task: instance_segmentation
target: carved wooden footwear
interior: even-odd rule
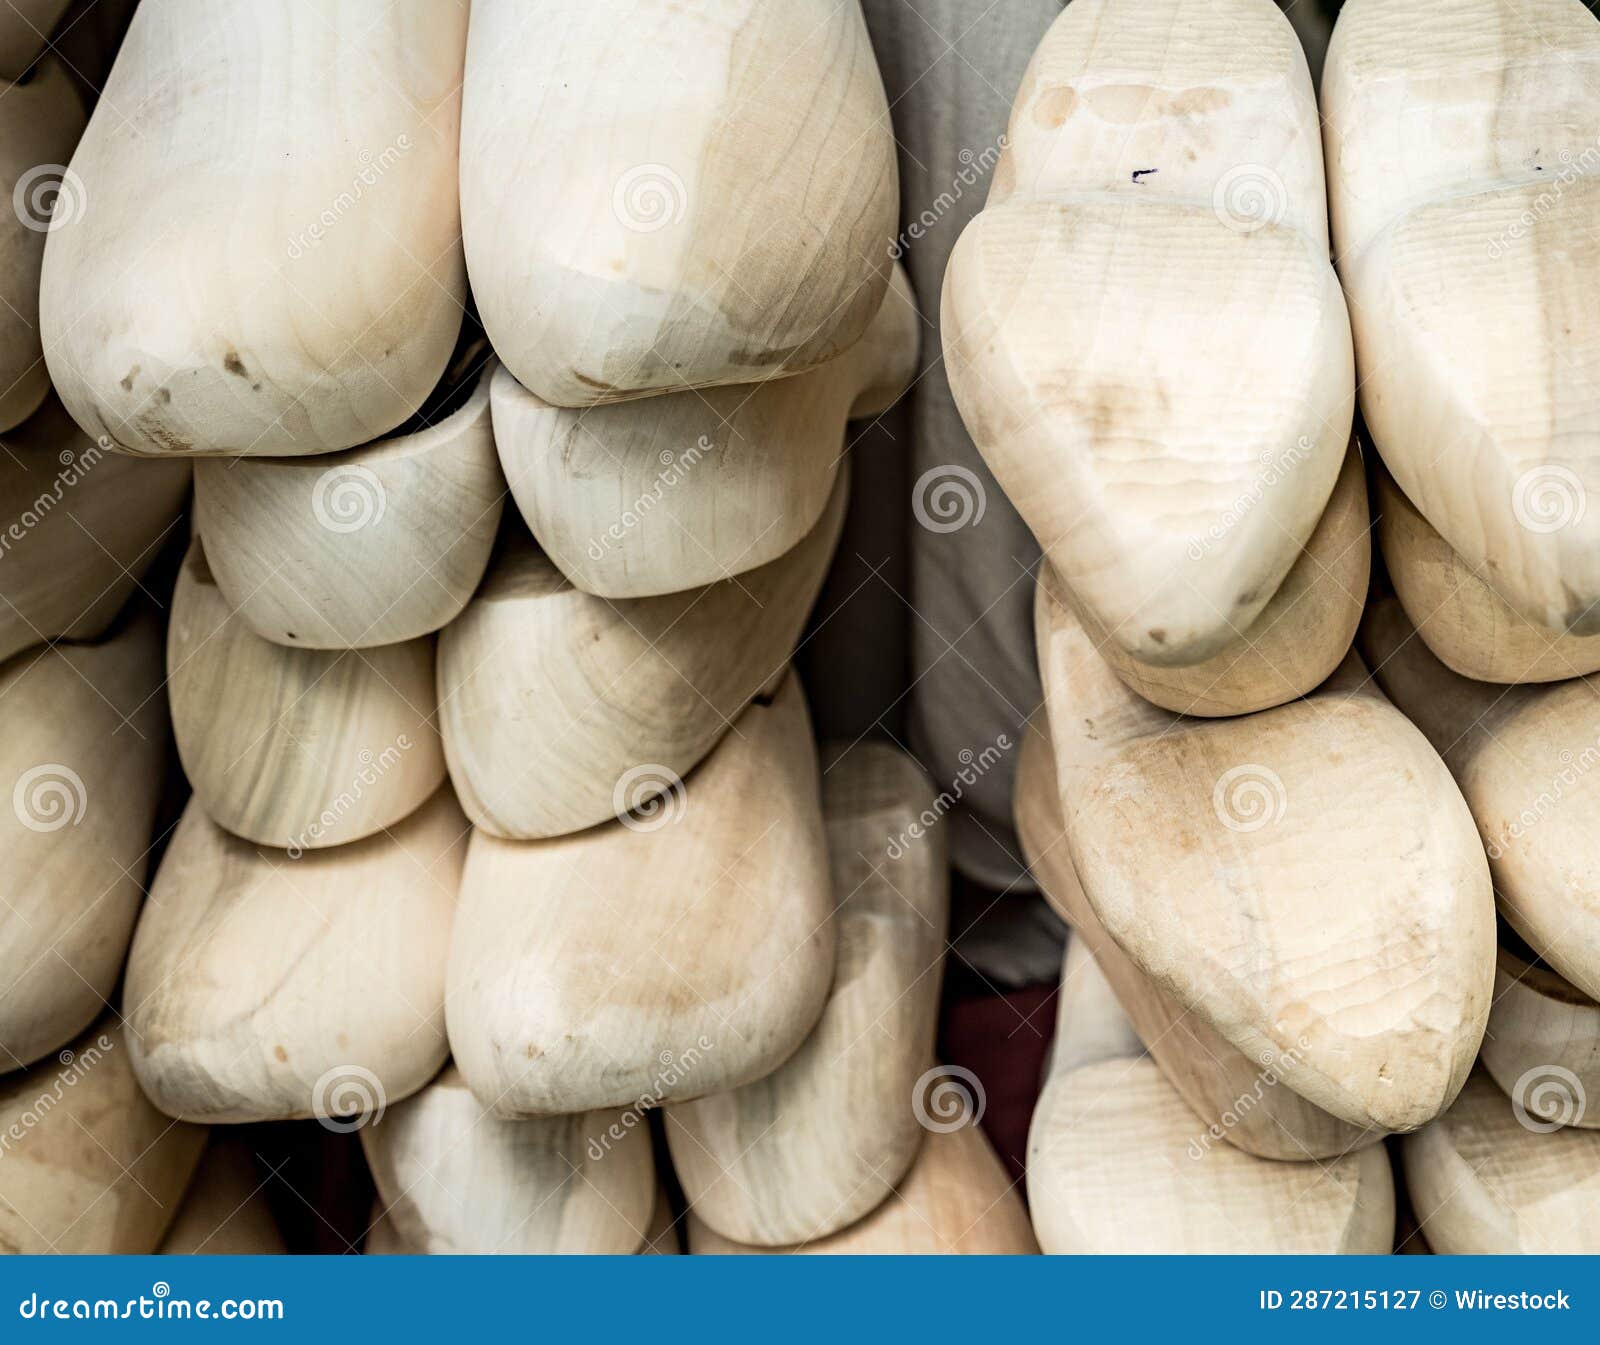
[[[240,1138],[214,1130],[161,1249],[161,1254],[248,1255],[283,1254],[286,1249],[265,1195],[263,1179],[257,1171],[249,1146]]]
[[[754,702],[700,767],[639,813],[559,840],[508,842],[478,830],[471,841],[450,957],[448,1017],[452,1053],[474,1092],[499,1115],[513,1117],[676,1102],[732,1089],[771,1073],[801,1045],[822,1012],[834,972],[835,934],[814,747],[801,689],[791,674],[770,703]]]
[[[124,1028],[109,1016],[94,1025],[68,1049],[24,1072],[0,1079],[0,1247],[13,1254],[148,1254],[156,1251],[177,1210],[206,1141],[206,1129],[171,1121],[147,1101],[130,1066],[130,1039]]]
[[[1068,847],[1089,901],[1105,930],[1145,975],[1235,1046],[1313,1103],[1359,1129],[1414,1130],[1444,1109],[1465,1080],[1483,1033],[1492,991],[1495,928],[1489,874],[1469,811],[1429,743],[1371,686],[1354,657],[1313,697],[1245,718],[1209,721],[1179,719],[1140,700],[1117,680],[1076,622],[1040,587],[1038,635]]]
[[[1356,1127],[1321,1109],[1281,1082],[1275,1070],[1238,1051],[1199,1014],[1189,1011],[1151,981],[1106,934],[1077,879],[1062,823],[1053,750],[1040,710],[1022,745],[1016,784],[1016,825],[1030,868],[1047,899],[1074,930],[1075,941],[1092,953],[1101,975],[1078,979],[1086,983],[1109,983],[1121,1005],[1116,1014],[1097,1014],[1095,1021],[1125,1022],[1125,1012],[1143,1044],[1131,1051],[1106,1052],[1097,1058],[1136,1054],[1146,1048],[1177,1091],[1204,1124],[1203,1144],[1224,1140],[1258,1157],[1292,1161],[1340,1156],[1382,1138],[1381,1129]],[[1074,1042],[1082,1036],[1082,1025],[1073,1024]]]
[[[1386,567],[1400,602],[1426,645],[1442,663],[1464,677],[1495,683],[1547,682],[1580,676],[1600,669],[1600,634],[1582,636],[1559,632],[1527,619],[1504,601],[1427,522],[1379,464],[1376,472],[1379,519],[1378,532]]]
[[[0,217],[0,387],[0,431],[11,429],[34,413],[50,388],[38,330],[40,272],[54,207],[61,209],[63,220],[86,209],[80,185],[60,175],[83,131],[86,115],[66,71],[58,59],[42,62],[28,83],[0,87],[0,186],[11,191],[12,210]],[[20,39],[30,36],[43,45],[12,4],[0,5],[0,69],[9,80],[21,73],[13,59]]]
[[[493,1115],[473,1095],[453,1064],[432,1083],[361,1130],[361,1140],[394,1236],[412,1253],[630,1254],[645,1240],[657,1194],[648,1120],[642,1112],[607,1111],[510,1122]]]
[[[1588,1255],[1600,1253],[1600,1226],[1592,1215],[1600,1195],[1600,1131],[1526,1125],[1505,1095],[1481,1071],[1475,1072],[1452,1107],[1432,1125],[1403,1141],[1402,1152],[1406,1185],[1415,1214],[1430,1247],[1438,1254],[1503,1254]]]
[[[753,572],[700,589],[654,598],[610,602],[575,590],[542,553],[518,537],[501,553],[477,598],[440,636],[438,686],[445,753],[464,808],[481,831],[508,838],[540,838],[574,832],[648,804],[703,759],[763,685],[780,678],[823,580],[844,519],[846,485],[841,477],[823,517],[796,549]]]
[[[1072,1045],[1080,1032],[1104,1040],[1111,1034],[1092,1015],[1119,1012],[1109,994],[1077,988],[1078,981],[1102,976],[1084,944],[1074,937],[1063,968],[1063,996],[1054,1067],[1034,1112],[1028,1143],[1028,1196],[1040,1246],[1048,1253],[1263,1254],[1387,1253],[1392,1247],[1396,1206],[1389,1162],[1382,1145],[1319,1162],[1271,1162],[1214,1139],[1150,1058],[1089,1059]]]
[[[1354,0],[1343,7],[1328,54],[1322,89],[1333,234],[1359,350],[1363,413],[1377,447],[1405,495],[1465,564],[1526,620],[1557,634],[1600,635],[1600,485],[1600,416],[1600,313],[1586,298],[1600,279],[1600,243],[1591,226],[1597,198],[1593,81],[1600,68],[1600,24],[1579,0]]]
[[[179,516],[189,490],[189,463],[138,463],[110,451],[85,436],[52,396],[25,423],[0,437],[0,660],[48,639],[88,640],[100,636],[132,594]]]
[[[163,0],[139,6],[70,170],[87,208],[51,233],[41,284],[42,333],[53,383],[80,426],[135,454],[299,455],[338,451],[384,435],[420,407],[450,356],[466,299],[457,192],[457,134],[467,21],[465,8],[404,0],[375,16],[358,4],[305,15],[292,5],[241,0]]]
[[[577,589],[615,599],[681,592],[772,562],[799,544],[824,512],[844,455],[845,418],[879,414],[901,394],[914,374],[920,321],[904,272],[896,268],[895,281],[863,339],[833,361],[797,378],[664,395],[626,404],[570,410],[543,403],[503,370],[495,377],[493,395],[496,442],[516,502],[544,551]]]
[[[0,1072],[28,1065],[67,1043],[103,1012],[116,985],[143,895],[142,882],[167,760],[166,717],[159,624],[152,612],[140,611],[99,645],[59,645],[19,656],[0,667],[0,700],[7,728],[0,736],[0,787],[11,806],[0,805],[0,843],[4,857],[0,907]]]
[[[928,830],[923,818],[939,816],[932,786],[913,760],[886,744],[864,743],[834,760],[823,772],[823,807],[833,878],[838,954],[833,990],[817,1024],[800,1049],[773,1073],[741,1088],[667,1109],[667,1130],[675,1169],[695,1215],[734,1242],[781,1245],[815,1241],[854,1223],[887,1197],[909,1168],[925,1133],[917,1117],[920,1080],[932,1062],[948,910],[947,863],[942,829]]]
[[[1184,666],[1213,657],[1257,620],[1313,536],[1346,454],[1353,408],[1353,364],[1344,299],[1328,259],[1320,136],[1314,95],[1298,39],[1271,0],[1075,0],[1045,35],[1022,82],[986,208],[964,232],[951,257],[943,293],[942,332],[952,389],[974,441],[1081,608],[1131,656],[1146,664]]]
[[[1500,1088],[1536,1122],[1600,1129],[1600,1005],[1537,959],[1509,930],[1503,930],[1496,976],[1495,998],[1481,1054],[1482,1064]]]
[[[1440,664],[1413,631],[1398,603],[1389,599],[1372,608],[1362,629],[1363,645],[1387,693],[1443,753],[1478,824],[1502,915],[1538,955],[1591,998],[1600,995],[1600,901],[1591,878],[1600,841],[1594,820],[1600,813],[1600,746],[1594,723],[1596,689],[1586,678],[1544,685],[1501,687],[1463,679]]]
[[[456,617],[472,596],[489,561],[505,495],[491,427],[489,388],[495,366],[476,345],[464,349],[427,406],[396,433],[376,443],[335,455],[296,459],[241,458],[196,463],[196,505],[208,560],[220,591],[253,631],[274,643],[318,649],[362,648],[400,643],[437,630]]]
[[[934,1130],[926,1136],[907,1175],[892,1194],[862,1220],[829,1237],[790,1247],[758,1247],[737,1243],[721,1236],[690,1212],[686,1221],[691,1254],[945,1255],[950,1254],[985,1255],[1034,1254],[1038,1249],[1019,1195],[980,1128],[970,1121],[952,1130]]]
[[[388,834],[290,859],[286,851],[257,848],[219,828],[191,801],[162,860],[129,955],[124,995],[134,1067],[145,1093],[168,1115],[222,1122],[275,1119],[368,1117],[426,1084],[446,1056],[444,1013],[445,958],[468,827],[447,787]]]
[[[865,330],[888,285],[899,192],[886,97],[858,5],[807,0],[686,10],[665,0],[560,0],[531,9],[515,0],[482,0],[472,11],[461,140],[461,208],[468,265],[485,327],[502,361],[525,387],[550,404],[575,406],[709,385],[749,382],[806,369],[849,348]]]
[[[1186,667],[1168,667],[1145,663],[1131,655],[1081,608],[1074,608],[1099,653],[1128,686],[1155,705],[1181,713],[1209,717],[1241,714],[1277,706],[1307,693],[1326,679],[1346,655],[1357,630],[1369,584],[1371,553],[1367,496],[1360,452],[1352,442],[1331,498],[1304,550],[1257,619],[1216,655]],[[1072,593],[1047,560],[1041,565],[1040,582],[1049,584],[1058,602],[1073,607]]]
[[[370,650],[342,652],[286,648],[251,632],[218,589],[199,543],[186,557],[174,594],[167,658],[173,725],[183,766],[201,804],[214,820],[241,838],[297,852],[353,842],[399,822],[436,791],[446,774],[443,752],[435,722],[434,645],[429,637]]]

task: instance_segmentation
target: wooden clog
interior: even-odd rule
[[[1316,1105],[1362,1130],[1411,1131],[1444,1110],[1464,1082],[1483,1033],[1493,987],[1494,919],[1488,868],[1466,804],[1427,740],[1372,686],[1353,655],[1317,694],[1238,720],[1179,719],[1140,700],[1115,677],[1076,622],[1040,587],[1038,637],[1068,848],[1090,904],[1107,933],[1144,974],[1238,1049]]]
[[[260,638],[231,607],[211,575],[205,550],[196,542],[184,562],[173,597],[166,661],[174,730],[182,763],[198,800],[216,822],[244,839],[294,851],[336,846],[360,839],[399,822],[435,792],[445,776],[445,760],[435,720],[434,641],[429,637],[375,649],[344,652],[289,648]]]
[[[206,1129],[169,1120],[145,1098],[130,1066],[130,1037],[110,1015],[94,1025],[67,1050],[25,1072],[0,1079],[0,1251],[9,1254],[148,1254],[156,1251],[176,1213],[206,1143]]]
[[[1198,1014],[1188,1010],[1147,977],[1106,933],[1078,880],[1063,827],[1053,749],[1042,709],[1035,717],[1021,748],[1016,787],[1016,824],[1024,853],[1045,897],[1074,930],[1075,941],[1093,955],[1099,974],[1083,981],[1113,988],[1120,1006],[1116,1014],[1096,1014],[1096,1021],[1124,1024],[1130,1018],[1142,1044],[1131,1051],[1105,1051],[1094,1059],[1136,1054],[1146,1048],[1173,1086],[1203,1124],[1202,1145],[1225,1141],[1258,1157],[1292,1161],[1337,1157],[1382,1139],[1382,1130],[1354,1126],[1321,1109],[1281,1082],[1276,1071],[1239,1051]],[[1074,1025],[1072,1040],[1082,1039],[1082,1025]]]
[[[86,123],[84,109],[62,63],[53,59],[42,62],[27,84],[0,85],[0,186],[9,191],[12,208],[0,217],[0,432],[18,425],[38,408],[50,389],[39,333],[39,287],[44,251],[54,209],[59,209],[64,227],[88,208],[79,181],[61,176]],[[0,75],[15,80],[19,42],[31,37],[42,47],[43,37],[33,33],[15,5],[0,5]]]
[[[1560,1124],[1600,1130],[1600,1005],[1537,959],[1510,931],[1503,931],[1497,968],[1495,998],[1480,1058],[1491,1078],[1536,1122],[1552,1128]]]
[[[1593,1255],[1600,1252],[1600,1222],[1594,1218],[1595,1201],[1600,1200],[1600,1132],[1578,1129],[1528,1129],[1518,1118],[1512,1104],[1482,1071],[1475,1072],[1452,1107],[1431,1126],[1405,1139],[1401,1150],[1406,1186],[1421,1229],[1433,1251],[1440,1254],[1485,1254]]]
[[[1397,602],[1390,598],[1371,609],[1362,629],[1363,647],[1387,693],[1443,754],[1477,822],[1502,916],[1542,959],[1591,998],[1600,996],[1600,898],[1594,883],[1600,807],[1600,748],[1595,725],[1596,686],[1587,679],[1506,688],[1463,679],[1440,664],[1414,632]]]
[[[928,1133],[907,1175],[891,1195],[859,1222],[829,1237],[789,1247],[760,1247],[737,1243],[721,1236],[690,1212],[686,1221],[689,1251],[694,1254],[944,1255],[948,1254],[987,1255],[1035,1254],[1039,1251],[1019,1195],[978,1125],[967,1124],[953,1130]]]
[[[1183,666],[1212,658],[1257,620],[1312,538],[1347,452],[1354,400],[1351,340],[1342,293],[1329,261],[1318,114],[1304,55],[1288,22],[1269,0],[1075,0],[1046,33],[1021,84],[986,209],[965,230],[951,258],[942,297],[942,336],[953,392],[976,445],[1079,604],[1127,653],[1145,664]]]
[[[404,0],[378,10],[347,0],[309,12],[279,0],[157,0],[139,6],[70,168],[87,204],[80,218],[51,232],[41,286],[42,331],[52,382],[84,430],[137,455],[295,455],[334,452],[378,438],[420,407],[450,357],[467,299],[456,186],[459,113],[467,21],[465,7]]]
[[[447,787],[389,833],[328,850],[306,850],[301,858],[251,845],[219,827],[191,800],[161,863],[129,954],[123,1000],[131,1031],[130,1054],[144,1092],[168,1115],[219,1122],[320,1118],[336,1129],[351,1129],[421,1087],[437,1072],[446,1055],[444,1012],[445,961],[467,831],[465,821]]]
[[[134,463],[85,437],[53,396],[20,426],[0,436],[0,660],[48,639],[90,640],[99,637],[132,595],[181,513],[191,480],[189,463]]]
[[[1170,667],[1144,663],[1128,653],[1084,608],[1074,609],[1099,653],[1130,688],[1157,706],[1185,714],[1212,717],[1241,714],[1277,706],[1309,692],[1327,678],[1347,654],[1358,627],[1369,584],[1371,553],[1367,496],[1360,452],[1352,441],[1333,494],[1303,552],[1255,621],[1217,654],[1190,666]],[[1041,563],[1040,582],[1049,583],[1057,600],[1074,608],[1073,595],[1048,561]]]
[[[1394,1185],[1382,1145],[1316,1162],[1275,1162],[1253,1156],[1226,1143],[1209,1143],[1208,1130],[1149,1057],[1089,1059],[1072,1042],[1080,1031],[1099,1041],[1113,1038],[1102,1017],[1117,1010],[1106,991],[1078,984],[1102,976],[1084,941],[1072,939],[1063,969],[1063,996],[1053,1071],[1034,1112],[1028,1141],[1028,1201],[1040,1246],[1049,1254],[1266,1254],[1386,1253],[1391,1249],[1395,1222]]]
[[[196,501],[206,553],[219,589],[254,633],[276,643],[318,649],[362,648],[399,643],[433,632],[455,618],[470,599],[488,565],[506,491],[496,455],[488,401],[494,361],[482,365],[482,347],[468,347],[419,415],[385,440],[335,455],[286,460],[251,458],[196,463]]]
[[[948,871],[943,829],[925,820],[940,816],[932,785],[913,760],[889,745],[868,742],[834,758],[823,775],[823,810],[832,870],[838,959],[832,991],[817,1025],[801,1047],[773,1073],[742,1088],[669,1108],[665,1119],[674,1167],[694,1214],[727,1238],[756,1245],[786,1245],[823,1239],[861,1218],[887,1197],[909,1168],[925,1133],[916,1113],[919,1079],[928,1073],[933,1055],[948,914]]]
[[[474,1097],[453,1064],[432,1083],[361,1130],[361,1140],[394,1236],[413,1254],[630,1254],[646,1239],[656,1198],[656,1182],[647,1117],[640,1112],[595,1112],[516,1121],[498,1118]]]
[[[883,87],[858,5],[822,0],[725,0],[688,10],[671,0],[553,0],[532,10],[518,0],[479,0],[472,13],[461,137],[461,209],[468,265],[484,325],[499,356],[523,386],[553,405],[577,406],[704,386],[752,382],[806,369],[844,351],[864,333],[887,288],[898,201],[894,147]]]
[[[265,1183],[254,1162],[250,1146],[240,1138],[214,1131],[160,1250],[162,1254],[247,1255],[283,1254],[286,1249],[265,1195]]]
[[[1342,9],[1328,53],[1322,89],[1333,236],[1355,331],[1364,418],[1400,489],[1461,560],[1522,617],[1557,634],[1600,635],[1600,414],[1600,312],[1586,298],[1600,279],[1600,241],[1592,229],[1600,161],[1592,82],[1600,67],[1600,24],[1579,0],[1353,0]]]
[[[463,806],[481,832],[526,840],[571,833],[644,805],[690,771],[716,744],[762,685],[780,679],[832,558],[845,511],[847,484],[841,476],[824,516],[796,548],[758,570],[699,589],[653,598],[610,602],[573,589],[547,557],[521,536],[512,536],[474,602],[440,635],[438,687],[445,754]]]
[[[1439,660],[1463,677],[1494,683],[1546,682],[1581,676],[1600,669],[1600,634],[1581,636],[1556,631],[1527,619],[1504,601],[1426,521],[1380,465],[1377,470],[1378,533],[1385,563],[1396,594],[1419,635]]]
[[[0,997],[0,1073],[32,1063],[70,1042],[103,1012],[116,985],[143,895],[142,883],[167,762],[167,723],[158,619],[145,610],[97,645],[59,645],[19,656],[0,667],[0,699],[7,727],[0,735],[0,790],[10,806],[0,805]]]
[[[515,842],[473,832],[450,955],[448,1022],[452,1053],[475,1094],[499,1115],[511,1117],[673,1103],[732,1089],[771,1073],[801,1045],[823,1010],[834,972],[835,932],[815,754],[802,691],[792,674],[769,703],[754,702],[700,767],[643,811],[559,840]]]
[[[914,375],[920,320],[903,271],[897,268],[894,283],[862,340],[832,361],[796,378],[663,395],[624,405],[563,409],[544,403],[503,370],[494,378],[494,436],[517,505],[544,551],[577,589],[609,598],[628,598],[680,592],[773,562],[798,544],[823,514],[845,453],[841,445],[846,418],[880,414],[901,394]]]

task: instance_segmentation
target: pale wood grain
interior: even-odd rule
[[[1520,1123],[1509,1100],[1482,1071],[1475,1072],[1453,1106],[1440,1119],[1403,1142],[1402,1157],[1407,1188],[1421,1231],[1433,1251],[1440,1254],[1483,1254],[1593,1255],[1600,1252],[1600,1222],[1593,1217],[1600,1195],[1600,1131],[1565,1128],[1547,1133],[1532,1131]]]
[[[492,360],[481,369],[458,370],[458,376],[475,378],[475,388],[459,408],[431,424],[340,454],[294,459],[203,460],[195,465],[196,510],[208,560],[220,591],[254,632],[275,643],[318,649],[365,648],[400,643],[435,631],[456,617],[472,596],[488,564],[506,493],[496,454],[489,407]]]
[[[212,577],[203,547],[196,541],[183,564],[173,597],[167,648],[168,683],[177,748],[196,797],[214,820],[245,840],[295,851],[343,845],[397,823],[437,790],[447,771],[436,720],[434,642],[430,636],[370,650],[339,651],[291,648],[260,638],[230,606]]]
[[[503,369],[494,379],[493,400],[496,441],[512,494],[542,549],[576,588],[602,597],[627,598],[679,592],[748,571],[788,553],[815,526],[827,505],[844,456],[845,419],[879,414],[901,394],[914,373],[920,322],[903,270],[896,268],[894,283],[861,341],[833,360],[796,378],[669,394],[619,405],[564,410],[541,401]]]
[[[600,1111],[513,1121],[497,1117],[472,1095],[455,1065],[448,1065],[437,1079],[360,1132],[392,1235],[411,1252],[423,1254],[629,1254],[647,1238],[657,1193],[648,1119],[639,1112]]]
[[[932,1063],[948,916],[947,854],[942,826],[932,785],[912,759],[888,744],[866,742],[835,758],[823,773],[823,809],[832,877],[838,955],[833,985],[820,1019],[801,1047],[773,1073],[744,1087],[666,1109],[667,1132],[675,1169],[695,1215],[725,1237],[744,1243],[779,1246],[822,1239],[859,1220],[889,1195],[913,1162],[924,1133],[915,1111],[919,1079]]]
[[[103,1013],[115,988],[143,895],[142,884],[167,762],[167,711],[162,689],[160,620],[151,611],[141,611],[99,645],[54,645],[0,665],[0,852],[5,856],[0,887],[0,1072],[24,1066],[63,1046]]]
[[[1532,961],[1503,942],[1499,950],[1494,1002],[1480,1057],[1485,1070],[1508,1096],[1519,1100],[1541,1121],[1556,1119],[1581,1128],[1600,1129],[1600,1005],[1543,964]],[[1541,1083],[1554,1083],[1557,1091],[1541,1109],[1538,1091]]]
[[[474,1092],[499,1115],[513,1117],[682,1101],[734,1088],[771,1073],[801,1045],[823,1011],[834,969],[835,931],[814,744],[800,686],[791,674],[770,704],[753,703],[704,763],[648,811],[552,841],[504,841],[478,829],[471,840],[450,956],[448,1019],[452,1053]]]
[[[472,9],[461,141],[461,204],[467,259],[484,324],[502,361],[525,387],[552,405],[576,406],[703,386],[750,382],[806,369],[847,349],[864,332],[888,285],[897,205],[897,175],[887,105],[858,4],[825,0],[714,0],[688,8],[667,0],[551,0],[533,9],[515,0],[480,0]]]
[[[1110,986],[1142,1044],[1202,1124],[1201,1143],[1227,1142],[1258,1157],[1292,1161],[1340,1156],[1382,1139],[1382,1129],[1352,1125],[1326,1112],[1281,1082],[1271,1065],[1245,1055],[1221,1035],[1202,1014],[1185,1007],[1148,978],[1105,931],[1076,876],[1062,820],[1053,749],[1042,709],[1035,717],[1022,747],[1017,779],[1017,827],[1026,857],[1044,895],[1074,930],[1074,945],[1092,953],[1099,975],[1081,979]],[[1069,960],[1063,983],[1063,1023],[1067,1014]],[[1075,1023],[1069,1039],[1076,1041],[1083,1028]]]
[[[1489,872],[1466,803],[1428,741],[1376,690],[1353,655],[1326,686],[1304,700],[1239,719],[1205,721],[1175,717],[1140,700],[1117,679],[1070,616],[1040,587],[1037,612],[1040,653],[1069,851],[1090,903],[1111,938],[1158,987],[1319,1107],[1360,1128],[1411,1131],[1444,1110],[1466,1079],[1487,1019],[1493,979],[1494,921]]]
[[[1487,856],[1500,913],[1540,957],[1591,997],[1600,996],[1600,897],[1594,886],[1600,798],[1600,740],[1596,726],[1597,687],[1588,678],[1516,687],[1497,686],[1462,678],[1439,663],[1415,634],[1398,602],[1390,598],[1371,609],[1362,630],[1362,643],[1387,693],[1441,752],[1474,816]]]
[[[156,1251],[177,1211],[206,1141],[206,1129],[164,1117],[144,1096],[131,1067],[129,1034],[114,1016],[106,1016],[75,1041],[70,1050],[0,1082],[0,1252],[8,1254],[148,1254]]]
[[[1034,1113],[1028,1144],[1028,1195],[1034,1227],[1043,1251],[1054,1254],[1381,1254],[1391,1250],[1395,1214],[1394,1187],[1387,1155],[1381,1145],[1315,1162],[1273,1162],[1213,1139],[1152,1059],[1100,1054],[1115,1049],[1114,1019],[1121,1013],[1084,941],[1072,939],[1063,966],[1063,993],[1054,1066]]]
[[[694,1254],[939,1255],[952,1254],[985,1255],[1036,1254],[1038,1249],[1019,1195],[980,1128],[970,1124],[948,1132],[928,1133],[911,1168],[894,1192],[862,1220],[830,1237],[788,1247],[759,1247],[736,1243],[719,1235],[689,1212],[686,1222],[689,1251]]]
[[[1333,233],[1355,330],[1365,422],[1402,491],[1465,564],[1529,622],[1583,637],[1600,634],[1600,462],[1595,440],[1600,393],[1600,313],[1588,298],[1600,276],[1600,237],[1592,228],[1600,164],[1600,122],[1593,91],[1600,74],[1600,24],[1579,0],[1353,0],[1343,8],[1329,50],[1323,84]]]
[[[1303,695],[1327,679],[1347,653],[1358,627],[1369,584],[1371,555],[1366,487],[1360,452],[1352,442],[1333,493],[1307,545],[1260,615],[1217,654],[1187,667],[1167,667],[1144,663],[1128,652],[1080,605],[1047,559],[1041,563],[1040,582],[1050,584],[1056,599],[1073,608],[1100,654],[1129,687],[1154,704],[1180,713],[1208,717],[1236,715],[1276,706]]]
[[[284,0],[148,0],[139,6],[71,166],[86,202],[79,219],[50,233],[42,282],[42,330],[52,381],[80,426],[138,454],[309,454],[341,450],[378,437],[407,419],[434,386],[456,340],[466,296],[456,183],[459,114],[468,12],[460,4],[405,0],[375,10],[359,0],[304,6]]]
[[[685,775],[719,742],[752,697],[781,677],[824,578],[844,517],[848,479],[841,475],[821,520],[794,549],[755,571],[682,593],[613,602],[586,594],[570,585],[546,556],[523,537],[510,538],[475,600],[439,637],[438,685],[445,756],[464,807],[480,831],[505,838],[534,839],[576,832],[643,804]]]
[[[188,806],[157,872],[129,954],[124,997],[134,1067],[145,1093],[168,1115],[227,1122],[368,1114],[417,1090],[436,1074],[446,1055],[444,1004],[446,957],[468,827],[447,787],[389,833],[291,859],[285,851],[254,847],[216,826],[194,801]]]
[[[1379,464],[1376,472],[1379,538],[1385,565],[1399,600],[1423,641],[1445,665],[1465,678],[1494,683],[1548,682],[1581,676],[1600,669],[1600,634],[1580,636],[1539,625],[1515,610],[1437,533]]]
[[[1300,43],[1270,0],[1075,0],[1044,36],[1018,93],[988,204],[955,246],[943,290],[942,333],[953,392],[976,445],[1076,599],[1125,651],[1146,663],[1185,666],[1214,656],[1258,618],[1312,536],[1346,456],[1354,399],[1351,339],[1342,293],[1328,261],[1320,137],[1314,96]]]

